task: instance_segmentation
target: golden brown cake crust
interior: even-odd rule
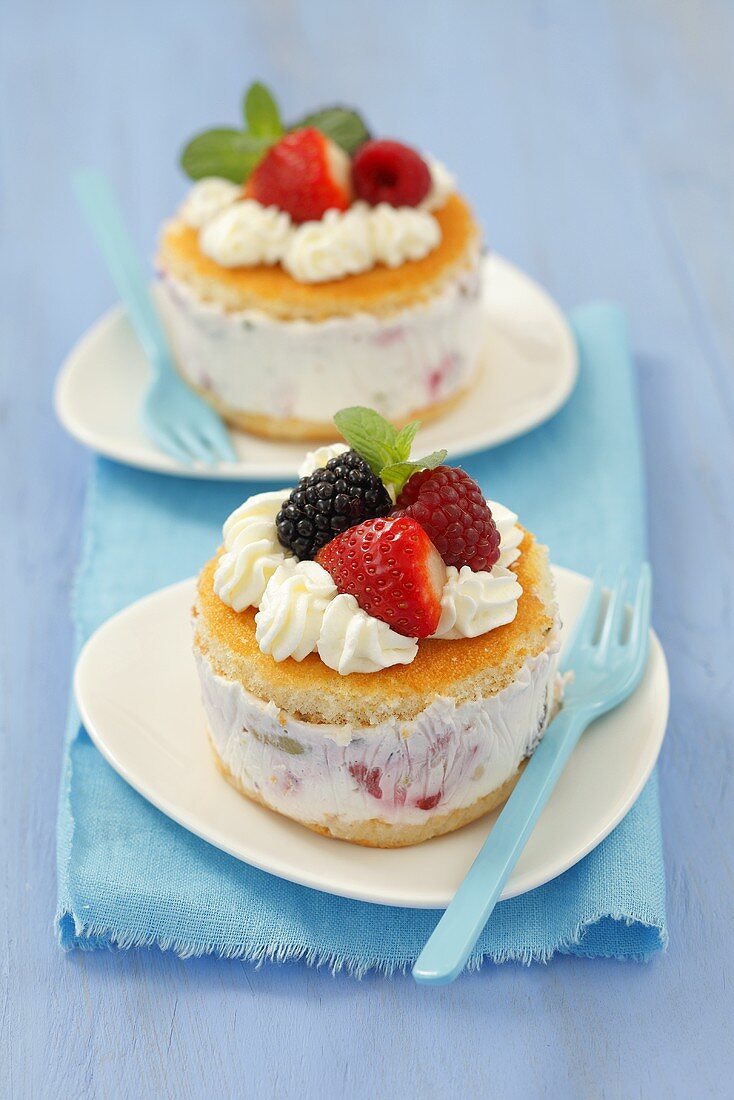
[[[472,822],[502,805],[510,796],[528,761],[523,761],[513,775],[497,788],[468,806],[458,808],[445,814],[436,815],[421,823],[396,825],[377,818],[356,822],[348,822],[335,817],[331,818],[328,826],[319,823],[303,821],[296,817],[290,818],[320,835],[343,840],[366,847],[381,848],[397,848],[411,846],[456,830]],[[276,810],[244,787],[219,756],[210,734],[209,739],[217,768],[222,776],[241,794],[262,807],[283,815],[282,809]]]
[[[312,421],[296,418],[278,418],[234,409],[209,390],[194,385],[189,378],[184,380],[217,410],[223,419],[236,428],[267,439],[307,442],[338,442],[341,437],[333,421],[325,422]],[[417,408],[404,418],[393,418],[392,423],[399,429],[417,417],[424,425],[449,412],[465,398],[471,388],[471,384],[444,400],[422,408]]]
[[[202,253],[199,247],[197,231],[177,219],[164,226],[157,261],[162,270],[183,282],[203,301],[215,302],[228,311],[257,309],[284,320],[301,319],[315,321],[362,312],[386,316],[430,298],[475,261],[479,243],[479,228],[466,202],[454,193],[441,209],[433,212],[442,230],[441,244],[421,260],[407,261],[396,269],[380,264],[368,271],[336,280],[314,284],[299,283],[279,265],[230,268],[223,267]]]
[[[438,695],[453,698],[457,703],[494,694],[511,683],[523,662],[544,650],[557,615],[546,549],[526,531],[521,547],[521,555],[512,567],[523,589],[514,621],[476,638],[421,640],[415,661],[408,665],[398,665],[373,673],[342,676],[324,664],[315,652],[299,663],[291,659],[279,663],[260,651],[255,635],[255,608],[238,613],[221,601],[212,588],[217,556],[202,569],[198,584],[198,599],[194,611],[196,645],[207,655],[216,673],[238,681],[248,690],[293,715],[318,723],[342,723],[371,726],[393,717],[406,721],[421,712]]]

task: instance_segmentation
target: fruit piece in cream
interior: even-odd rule
[[[303,721],[252,695],[238,683],[217,675],[206,657],[197,650],[203,701],[210,732],[219,757],[244,791],[277,811],[306,823],[326,826],[335,819],[346,823],[376,819],[395,824],[420,823],[463,806],[469,806],[503,784],[534,749],[551,716],[558,688],[556,672],[559,643],[555,631],[545,651],[525,661],[511,684],[494,695],[458,704],[440,696],[411,721],[393,719],[371,727],[323,725]]]

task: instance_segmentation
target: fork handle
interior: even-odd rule
[[[593,717],[587,710],[562,709],[548,728],[460,887],[416,961],[412,973],[417,982],[425,984],[442,984],[450,982],[461,972],[499,897],[579,737]]]
[[[124,222],[121,210],[110,184],[100,171],[92,169],[86,169],[75,173],[73,180],[74,189],[83,212],[105,260],[114,283],[127,310],[129,318],[154,372],[157,376],[171,368],[166,338],[148,290],[147,280]]]

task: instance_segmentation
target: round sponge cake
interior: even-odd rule
[[[441,244],[422,259],[406,262],[394,269],[379,263],[370,270],[340,279],[317,283],[299,283],[279,265],[230,268],[223,267],[204,254],[199,247],[197,231],[178,220],[171,221],[163,230],[157,262],[163,270],[192,289],[202,301],[213,302],[230,311],[258,310],[285,321],[304,320],[313,322],[361,313],[385,316],[399,312],[431,297],[473,262],[479,243],[479,228],[466,202],[454,193],[434,215],[441,229]]]
[[[212,590],[216,557],[201,572],[194,615],[195,652],[212,744],[220,770],[241,793],[322,833],[363,844],[390,847],[416,843],[462,826],[506,800],[526,759],[541,737],[555,701],[558,638],[557,612],[546,550],[526,531],[519,558],[512,567],[523,589],[514,621],[477,638],[421,640],[415,661],[369,674],[338,675],[314,653],[299,663],[291,659],[278,663],[260,651],[255,636],[255,611],[234,612]]]
[[[198,232],[177,218],[164,227],[159,249],[160,303],[175,361],[183,376],[231,425],[268,438],[300,440],[336,439],[332,416],[341,408],[359,404],[374,408],[399,426],[416,417],[426,421],[446,413],[467,392],[480,366],[484,343],[479,229],[465,201],[454,194],[433,214],[441,229],[441,242],[426,256],[392,268],[380,263],[367,271],[320,283],[298,282],[282,266],[223,267],[201,251]]]
[[[207,656],[218,674],[237,681],[251,693],[313,723],[339,723],[366,726],[375,725],[388,718],[412,719],[438,695],[451,697],[460,703],[475,697],[495,694],[510,684],[525,661],[543,651],[557,615],[546,549],[538,544],[530,533],[525,533],[520,556],[512,567],[523,589],[514,621],[477,638],[421,640],[416,658],[411,664],[394,666],[377,672],[342,676],[313,653],[300,662],[290,659],[279,663],[261,651],[255,637],[255,608],[237,612],[222,602],[212,588],[218,557],[205,566],[199,578],[197,605],[194,609],[196,646]]]

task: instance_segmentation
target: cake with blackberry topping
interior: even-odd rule
[[[504,802],[544,731],[560,695],[557,661],[560,628],[547,552],[506,507],[488,500],[467,472],[447,464],[444,451],[416,459],[409,457],[417,423],[398,431],[372,410],[351,407],[334,418],[345,442],[308,454],[297,487],[252,496],[225,521],[223,545],[201,572],[193,617],[194,646],[210,740],[220,771],[243,795],[322,834],[378,848],[415,844],[461,827]]]
[[[195,183],[178,211],[162,230],[157,262],[162,310],[177,365],[184,378],[234,426],[271,438],[314,440],[336,439],[332,417],[341,406],[356,404],[372,405],[399,426],[419,414],[425,421],[448,409],[465,393],[478,369],[483,340],[479,227],[445,167],[402,142],[373,138],[356,112],[340,107],[319,111],[286,128],[273,97],[261,84],[254,84],[245,98],[246,131],[216,129],[197,136],[185,148],[181,164]]]

